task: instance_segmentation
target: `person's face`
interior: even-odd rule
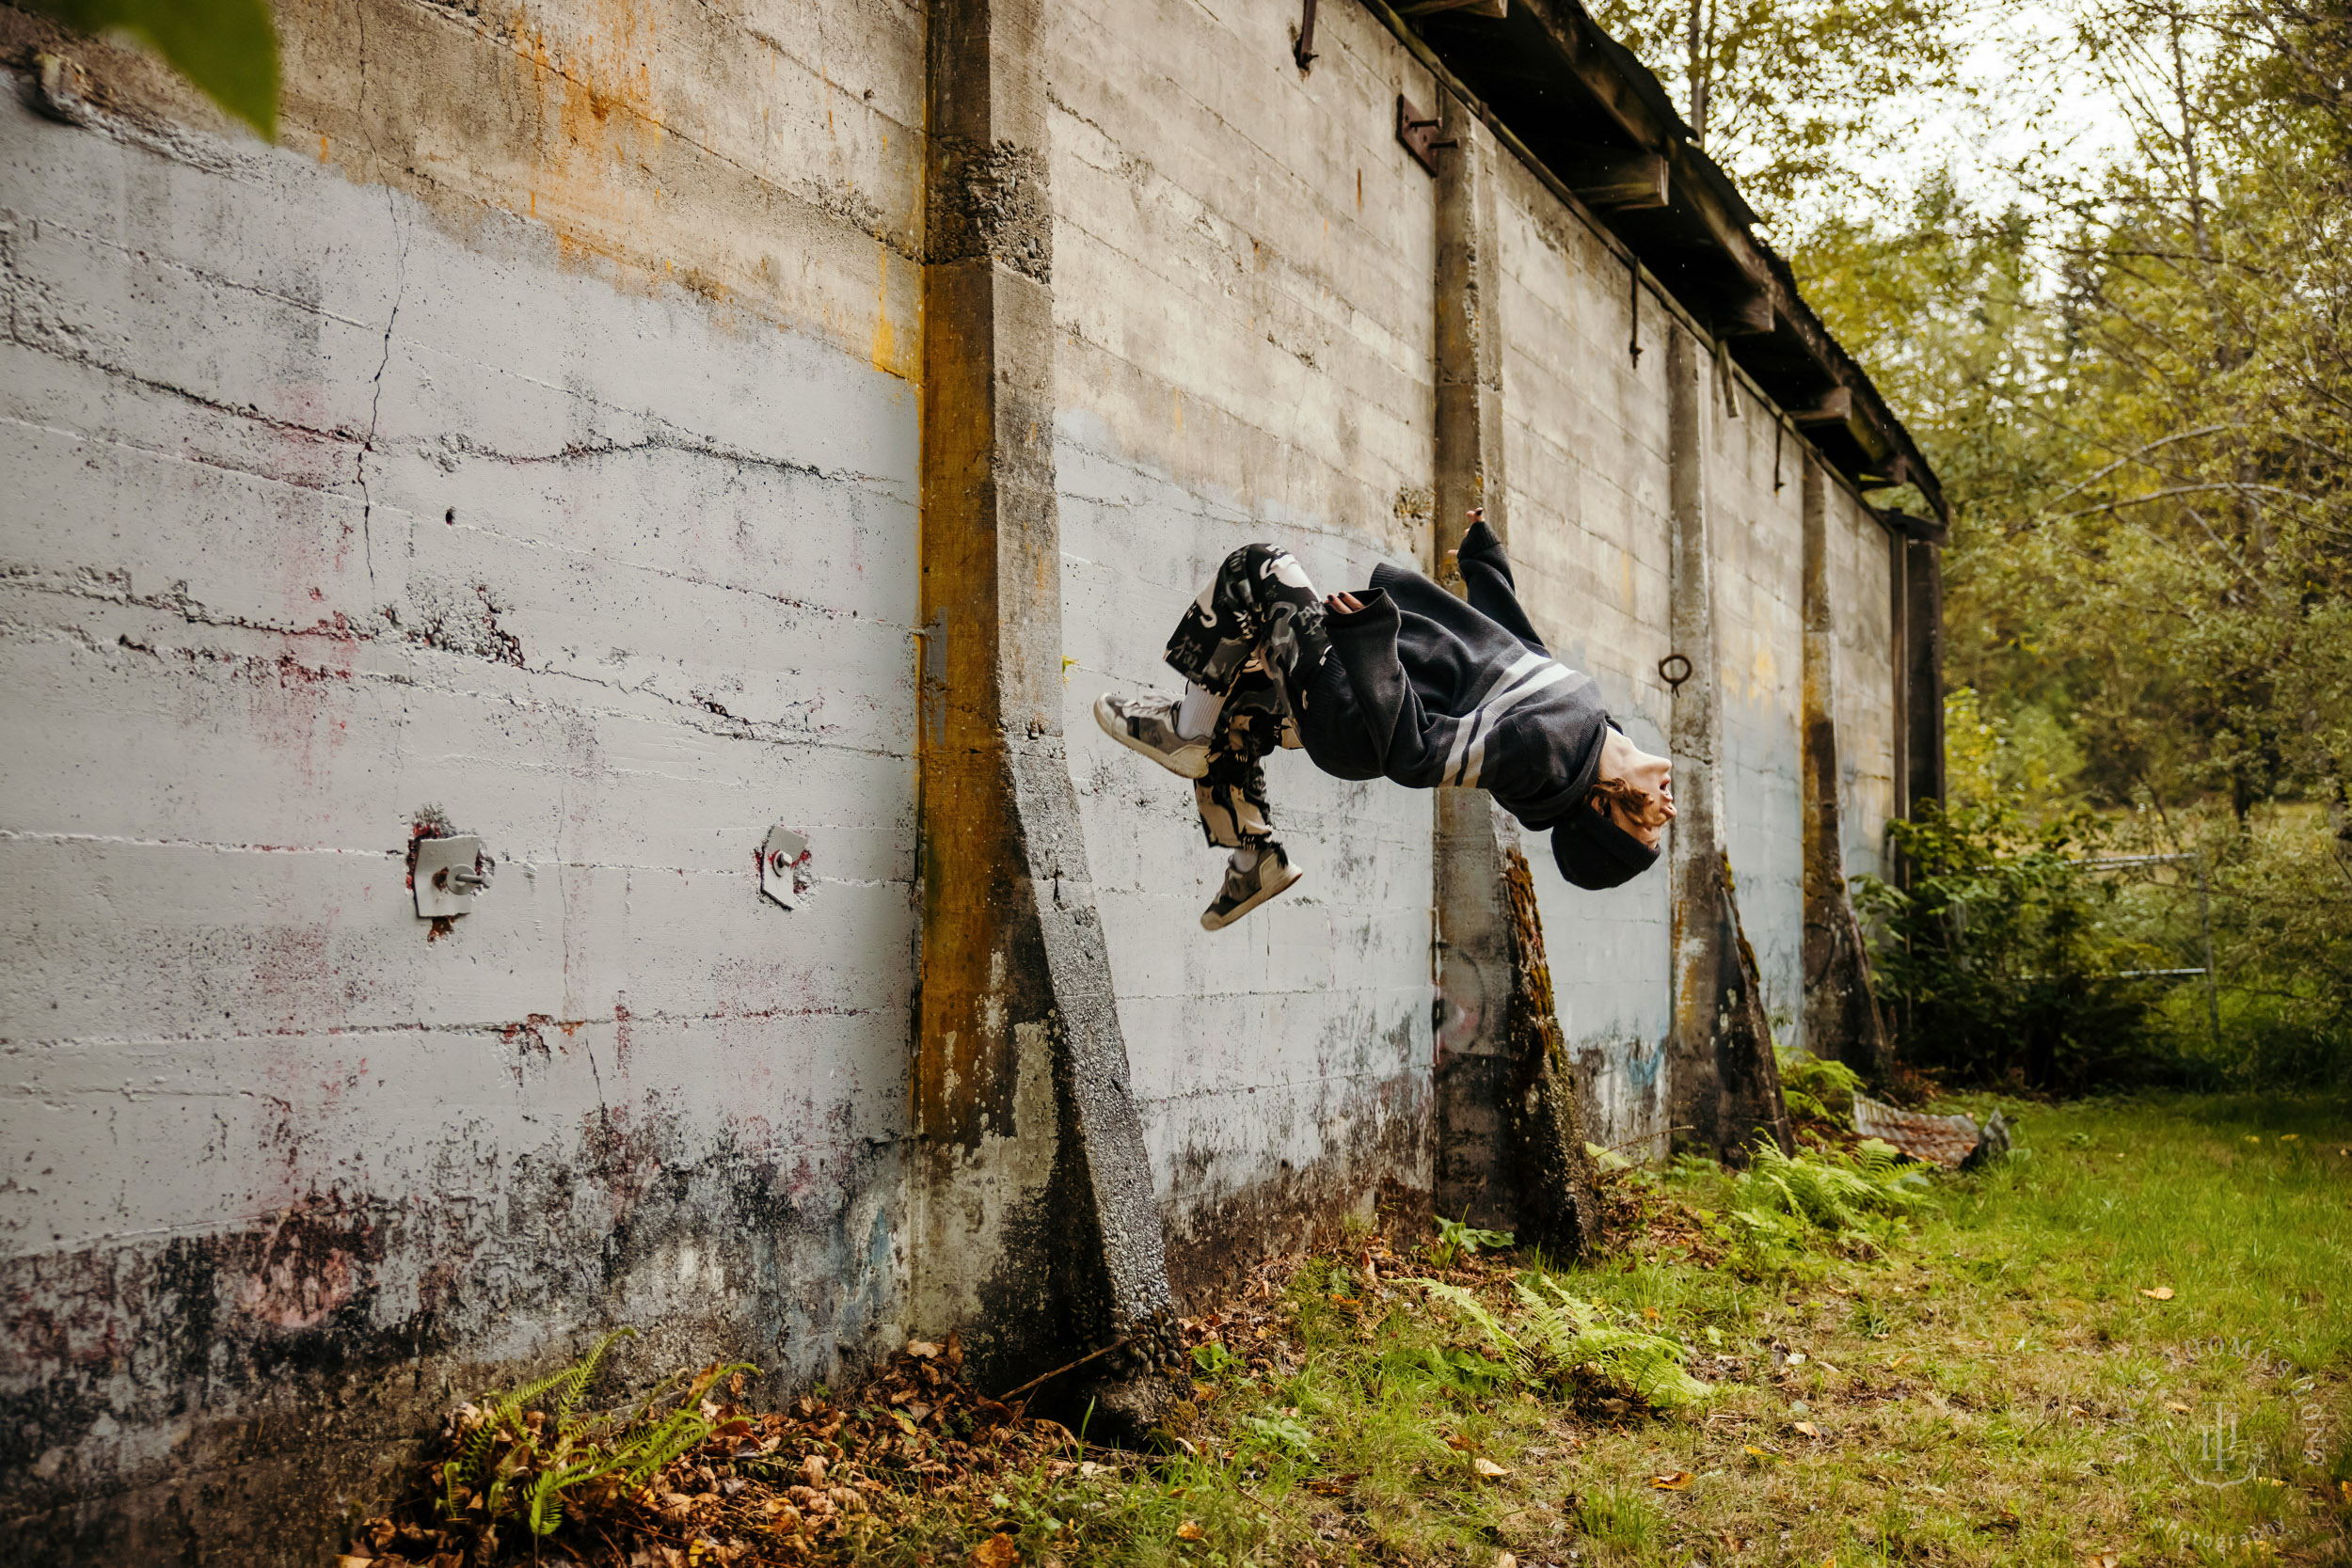
[[[1613,728],[1607,734],[1598,771],[1600,779],[1619,781],[1641,792],[1642,800],[1637,808],[1613,800],[1605,800],[1604,807],[1615,823],[1648,846],[1655,847],[1677,813],[1671,788],[1671,763],[1667,758],[1647,753]]]

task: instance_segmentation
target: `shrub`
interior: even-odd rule
[[[1874,982],[1895,1027],[1897,1053],[1906,1065],[1964,1082],[2003,1083],[2067,1092],[2149,1077],[2158,1069],[2152,1013],[2162,990],[2126,972],[2164,967],[2160,950],[2124,936],[2116,918],[2119,888],[2081,863],[2105,836],[2095,816],[2080,811],[2030,827],[2012,804],[1999,801],[1945,809],[1927,801],[1914,819],[1889,824],[1895,849],[1910,869],[1907,889],[1872,877],[1857,878],[1857,905],[1875,926]]]

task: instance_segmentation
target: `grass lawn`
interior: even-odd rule
[[[1985,1175],[1933,1177],[1906,1212],[1865,1211],[1833,1228],[1757,1219],[1763,1195],[1704,1164],[1613,1179],[1638,1227],[1618,1255],[1541,1279],[1541,1260],[1375,1234],[1266,1272],[1254,1294],[1194,1324],[1197,1416],[1182,1433],[1192,1451],[1163,1460],[1033,1460],[964,1494],[919,1502],[867,1539],[870,1560],[998,1567],[1109,1562],[1232,1568],[1319,1561],[1716,1564],[2343,1562],[2352,1499],[2352,1103],[2208,1098],[2007,1107],[2028,1154]],[[1540,1348],[1545,1329],[1628,1340],[1615,1364],[1641,1371],[1645,1335],[1675,1340],[1707,1389],[1664,1411]],[[1591,1305],[1541,1321],[1516,1284]]]

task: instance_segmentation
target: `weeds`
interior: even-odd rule
[[[981,1407],[940,1393],[899,1358],[887,1382],[694,1450],[611,1514],[660,1527],[609,1553],[569,1503],[549,1548],[598,1568],[854,1562],[878,1568],[1312,1568],[1315,1563],[1611,1565],[1914,1563],[1947,1568],[2072,1568],[2092,1561],[2342,1562],[2352,1516],[2352,1254],[2342,1224],[2352,1179],[2352,1104],[2201,1100],[2036,1109],[2040,1159],[1977,1174],[1921,1177],[1874,1151],[1763,1162],[1742,1176],[1700,1162],[1612,1180],[1621,1226],[1612,1255],[1563,1268],[1436,1231],[1421,1246],[1359,1231],[1333,1250],[1267,1265],[1233,1298],[1187,1321],[1189,1395],[1163,1454],[1114,1454],[1008,1411],[984,1443],[967,1429]],[[871,1509],[814,1530],[821,1487],[803,1488],[787,1528],[762,1512],[820,1457]],[[1786,1228],[1772,1249],[1738,1241],[1742,1211]],[[497,1561],[517,1562],[539,1539],[516,1528]]]

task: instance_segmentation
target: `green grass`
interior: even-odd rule
[[[1202,1323],[1220,1346],[1196,1355],[1197,1416],[1180,1428],[1190,1451],[1148,1462],[1091,1452],[994,1480],[985,1499],[933,1498],[875,1539],[869,1555],[885,1561],[955,1563],[993,1533],[1010,1536],[1026,1564],[1128,1563],[1214,1568],[1316,1562],[1642,1564],[1996,1564],[2344,1562],[2352,1476],[2352,1102],[2217,1098],[2117,1101],[2051,1108],[2003,1102],[2029,1155],[1982,1176],[1936,1176],[1912,1203],[1876,1204],[1837,1182],[1847,1216],[1764,1237],[1740,1212],[1793,1212],[1770,1188],[1697,1164],[1617,1177],[1645,1212],[1639,1234],[1597,1265],[1547,1272],[1536,1259],[1481,1257],[1459,1239],[1366,1237],[1268,1276],[1270,1291]],[[1704,1394],[1669,1411],[1652,1410],[1604,1354],[1576,1371],[1575,1332],[1597,1345],[1671,1341]],[[1507,1338],[1411,1279],[1439,1272],[1441,1259]],[[1565,1295],[1581,1305],[1547,1327],[1534,1314]]]

